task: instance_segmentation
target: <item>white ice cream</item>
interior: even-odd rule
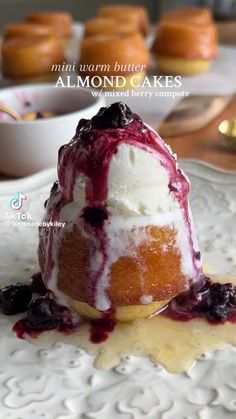
[[[157,158],[155,154],[127,144],[120,144],[118,151],[113,157],[110,164],[108,179],[108,195],[107,204],[110,214],[121,216],[125,218],[132,216],[145,215],[149,216],[159,213],[165,213],[178,208],[177,203],[170,194],[168,186],[169,180],[168,173]],[[86,206],[85,191],[86,180],[81,174],[76,181],[74,191],[74,202],[65,206],[61,213],[61,218],[70,221],[74,219],[76,214]]]

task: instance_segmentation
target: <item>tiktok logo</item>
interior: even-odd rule
[[[23,201],[24,201],[28,198],[20,192],[17,192],[17,195],[13,197],[10,201],[10,206],[12,209],[17,210],[21,209],[23,205]]]

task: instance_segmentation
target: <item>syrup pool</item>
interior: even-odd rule
[[[128,323],[117,322],[114,328],[109,331],[106,339],[100,343],[91,343],[91,323],[87,321],[83,322],[75,333],[68,335],[53,331],[41,333],[37,338],[33,339],[28,336],[27,340],[36,345],[44,346],[59,341],[77,346],[95,357],[94,364],[96,368],[101,369],[110,368],[118,364],[123,355],[148,356],[155,363],[162,364],[170,373],[180,373],[189,369],[201,354],[224,348],[228,343],[236,347],[236,324],[231,322],[214,325],[201,318],[195,319],[185,322],[178,321],[162,316],[157,315],[149,319],[136,321]],[[211,275],[211,281],[225,283],[230,282],[236,286],[236,276],[222,275]]]

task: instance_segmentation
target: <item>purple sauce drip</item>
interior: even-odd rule
[[[197,318],[204,318],[213,323],[221,323],[227,320],[232,322],[236,322],[236,288],[230,283],[223,284],[211,282],[209,278],[202,276],[199,279],[198,283],[192,285],[189,290],[180,294],[173,299],[171,301],[165,310],[160,314],[162,315],[178,321],[188,321]]]
[[[103,318],[103,319],[90,322],[90,341],[95,344],[98,344],[103,342],[108,338],[110,333],[114,330],[116,323],[114,319],[110,318]]]
[[[59,305],[53,297],[49,293],[32,301],[28,307],[25,318],[21,320],[14,325],[13,330],[19,338],[25,339],[24,338],[26,334],[32,337],[37,337],[39,333],[48,330],[58,330],[65,333],[69,333],[73,332],[77,330],[78,320],[76,315],[74,314],[66,307]]]
[[[96,207],[88,207],[83,210],[82,216],[86,223],[87,223],[93,227],[94,228],[102,228],[104,221],[108,219],[108,215],[106,210],[102,208]]]
[[[225,321],[236,322],[236,288],[230,283],[225,284],[213,283],[206,276],[201,276],[196,284],[192,285],[190,289],[171,300],[168,307],[160,314],[175,321],[181,321],[185,322],[193,319],[200,318],[204,319],[215,325],[224,323]],[[76,319],[72,313],[65,307],[58,305],[54,299],[48,295],[35,300],[31,303],[27,311],[25,318],[19,321],[14,325],[13,330],[16,334],[18,338],[24,339],[27,335],[33,338],[37,338],[43,331],[56,329],[65,334],[70,334],[78,330]],[[109,311],[104,314],[103,319],[90,321],[90,341],[95,344],[99,344],[108,339],[110,333],[115,329],[116,324],[113,311]]]
[[[12,329],[16,335],[18,339],[25,339],[26,335],[27,335],[32,338],[36,338],[43,332],[41,331],[35,330],[27,328],[25,319],[22,319],[15,323],[15,324]]]
[[[17,284],[12,284],[1,289],[0,290],[0,311],[7,315],[13,315],[25,312],[30,304],[32,297],[32,292],[31,287],[26,284],[16,283]]]
[[[48,292],[43,281],[41,272],[39,272],[35,274],[31,277],[30,287],[33,294],[34,293],[38,294],[42,296],[46,295]]]

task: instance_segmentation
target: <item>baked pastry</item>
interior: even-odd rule
[[[3,36],[3,40],[5,41],[9,40],[13,38],[18,38],[35,36],[52,36],[53,34],[53,30],[48,26],[39,24],[29,23],[19,22],[21,23],[16,23],[8,24],[8,25],[4,27]]]
[[[124,34],[136,32],[138,31],[137,23],[129,19],[122,19],[118,20],[111,18],[107,17],[99,17],[88,20],[86,23],[85,21],[84,35],[85,37],[92,36],[101,35],[120,34]]]
[[[137,23],[140,31],[144,36],[146,36],[149,30],[149,26],[150,26],[148,14],[147,10],[143,7],[142,6],[126,5],[108,5],[110,6],[105,6],[100,9],[98,15],[104,17],[110,17],[116,19],[120,19],[127,18],[131,19]]]
[[[159,68],[163,73],[167,73],[185,75],[194,75],[206,71],[209,67],[212,59],[216,58],[217,52],[217,39],[216,28],[212,20],[210,12],[205,9],[190,8],[168,12],[162,19],[158,27],[156,38],[153,47],[153,51],[157,58]]]
[[[138,33],[131,33],[129,34],[120,34],[93,36],[84,38],[81,44],[80,59],[79,68],[82,69],[81,74],[84,76],[99,76],[104,80],[105,76],[111,79],[111,83],[105,82],[102,87],[105,89],[121,89],[126,90],[135,86],[131,84],[133,75],[135,75],[140,84],[146,74],[146,69],[148,68],[150,61],[149,53],[146,47],[142,36]],[[122,80],[117,80],[116,76],[122,76]]]
[[[25,122],[26,121],[34,121],[40,119],[46,119],[51,118],[56,116],[58,115],[54,112],[48,111],[43,111],[41,112],[33,112],[27,113],[27,114],[23,116]]]
[[[209,9],[207,9],[196,7],[184,7],[186,8],[175,9],[167,11],[162,17],[161,20],[162,22],[166,22],[166,21],[174,23],[175,22],[183,22],[187,21],[189,25],[200,26],[205,26],[210,24],[214,21],[213,20],[212,14]]]
[[[15,82],[30,82],[37,81],[39,82],[52,80],[58,77],[57,72],[51,70],[53,65],[63,63],[65,59],[62,46],[58,38],[51,36],[32,36],[25,38],[15,38],[3,42],[2,47],[2,70],[3,76],[10,79]]]
[[[45,222],[65,222],[67,226],[51,228],[40,227],[39,242],[39,262],[45,284],[63,304],[68,304],[74,310],[87,317],[98,318],[108,314],[121,321],[128,321],[141,317],[148,317],[164,307],[168,301],[197,282],[201,273],[201,262],[188,204],[189,181],[178,167],[175,157],[156,133],[143,123],[141,119],[122,103],[115,103],[106,108],[102,108],[91,120],[82,119],[79,123],[74,138],[59,150],[58,181],[54,185],[46,205]]]
[[[55,36],[59,37],[62,41],[63,45],[65,46],[71,37],[73,32],[72,27],[72,18],[70,14],[65,12],[39,12],[27,16],[26,19],[27,22],[46,25],[52,28]]]

